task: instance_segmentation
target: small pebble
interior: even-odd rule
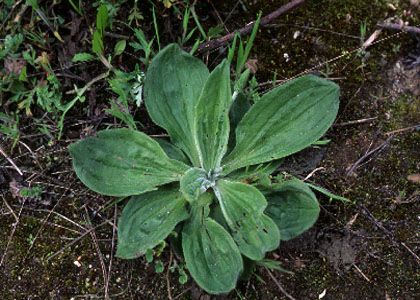
[[[393,5],[394,4],[389,3],[387,5],[390,9],[394,11],[398,9]]]
[[[80,268],[81,267],[81,263],[77,260],[76,260],[72,263],[75,263],[73,264]]]

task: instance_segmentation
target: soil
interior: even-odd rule
[[[318,168],[308,181],[352,200],[353,204],[331,201],[320,193],[321,215],[315,226],[296,239],[283,243],[269,257],[278,261],[293,274],[271,271],[275,281],[263,267],[228,295],[213,297],[204,294],[190,281],[180,284],[178,272],[166,271],[170,256],[167,246],[156,259],[165,263],[164,273],[156,273],[154,264],[144,258],[128,261],[115,258],[115,221],[121,210],[114,200],[88,191],[78,180],[72,170],[66,146],[80,137],[105,127],[115,121],[104,114],[104,103],[96,99],[109,96],[101,82],[90,92],[88,104],[78,105],[67,120],[64,138],[59,141],[38,134],[33,117],[22,120],[20,143],[14,147],[4,141],[1,146],[23,173],[21,177],[6,159],[0,158],[0,185],[2,196],[0,211],[0,299],[102,299],[106,293],[113,299],[168,299],[170,294],[175,299],[288,299],[283,290],[297,299],[420,299],[420,241],[419,237],[420,197],[418,175],[420,171],[420,92],[420,64],[416,64],[420,51],[420,41],[408,33],[382,32],[379,38],[384,40],[362,51],[349,52],[360,47],[360,23],[366,21],[368,37],[376,29],[375,24],[392,15],[406,11],[419,12],[409,1],[394,1],[398,8],[397,13],[384,1],[310,1],[302,7],[279,18],[277,22],[259,31],[251,56],[257,60],[257,78],[260,83],[272,80],[274,75],[280,80],[292,77],[312,68],[311,72],[325,74],[340,85],[342,90],[340,111],[337,120],[325,137],[332,141],[325,146],[300,153],[288,160],[282,169],[302,178]],[[259,10],[266,14],[288,1],[214,1],[212,6],[205,1],[197,6],[197,13],[206,28],[219,24],[215,11],[224,19],[230,15],[225,24],[230,31],[239,28],[254,19]],[[162,40],[169,41],[177,32],[174,18],[160,7],[161,22],[165,29]],[[145,108],[134,112],[143,125],[142,131],[152,134],[163,133],[148,120]],[[58,55],[67,59],[87,46],[76,42],[70,42],[69,47],[56,46]],[[98,67],[90,65],[74,70],[86,81],[92,74],[99,74]],[[226,54],[223,48],[202,58],[212,67]],[[23,197],[19,191],[28,186],[42,186],[42,194]],[[127,56],[127,60],[121,60],[119,67],[128,70],[134,58]],[[70,41],[78,41],[83,30],[65,36]],[[145,13],[144,30],[151,35],[149,15]],[[63,17],[75,18],[63,9]],[[271,87],[269,82],[260,89]],[[339,59],[324,63],[340,55]],[[181,262],[176,256],[171,261]],[[359,123],[350,121],[368,119]]]

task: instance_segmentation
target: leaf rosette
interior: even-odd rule
[[[243,95],[233,99],[229,60],[224,60],[211,73],[201,61],[185,52],[177,45],[171,44],[158,53],[147,70],[144,88],[145,105],[153,122],[167,131],[170,140],[154,139],[143,133],[130,129],[109,129],[69,146],[76,174],[85,185],[94,191],[109,196],[132,196],[119,218],[117,256],[126,259],[136,258],[158,245],[175,230],[180,233],[183,256],[189,272],[200,287],[212,294],[226,293],[233,289],[244,268],[243,257],[256,261],[262,261],[267,253],[277,248],[281,240],[288,240],[302,233],[313,225],[319,215],[319,205],[315,196],[306,184],[296,179],[271,185],[262,189],[250,178],[264,174],[269,175],[283,158],[308,147],[324,135],[335,119],[339,103],[339,87],[330,81],[310,75],[294,79],[266,93],[253,105],[242,105]]]

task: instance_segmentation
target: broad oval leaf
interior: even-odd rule
[[[180,180],[181,176],[188,168],[185,164],[169,158],[155,140],[140,132],[128,129],[113,129],[99,132],[96,137],[90,137],[69,146],[70,153],[73,158],[73,166],[76,173],[80,180],[88,187],[94,191],[105,195],[114,196],[127,196],[139,194],[155,189],[158,186],[171,182]]]
[[[207,171],[212,171],[219,168],[222,158],[226,152],[229,136],[229,110],[232,100],[230,81],[230,66],[229,61],[225,60],[213,70],[208,78],[198,102],[195,119],[197,132],[197,138],[203,161],[201,167]]]
[[[311,227],[316,221],[319,215],[320,209],[318,202],[315,195],[307,185],[298,179],[284,182],[274,187],[272,191],[266,194],[266,198],[268,199],[268,205],[266,212],[274,221],[277,225],[280,231],[281,240],[289,240],[299,235]]]
[[[137,196],[133,196],[125,207],[119,220],[118,227],[118,242],[116,255],[121,258],[128,259],[135,258],[145,253],[146,249],[151,249],[156,246],[168,236],[178,223],[188,218],[189,214],[186,208],[186,201],[182,195],[177,191],[163,190],[159,190]]]
[[[227,231],[219,224],[210,218],[206,218],[200,222],[189,223],[184,229],[182,235],[182,244],[185,261],[188,269],[191,275],[199,286],[208,293],[217,294],[226,293],[235,288],[238,279],[243,269],[243,263],[241,255],[234,241]]]
[[[204,170],[197,168],[191,168],[184,174],[180,181],[180,190],[187,200],[191,203],[198,199],[199,196],[207,191],[208,188],[212,186],[212,182],[208,180],[206,173]]]
[[[332,124],[337,114],[339,102],[339,87],[333,82],[310,75],[307,75],[296,79],[278,87],[264,95],[245,115],[236,128],[236,144],[233,150],[223,161],[224,167],[223,173],[227,174],[242,167],[261,163],[281,158],[299,151],[307,147],[320,138]]]
[[[202,90],[209,75],[207,67],[198,59],[185,52],[177,44],[171,44],[158,53],[151,63],[147,71],[144,87],[145,103],[147,109],[153,121],[158,125],[164,128],[169,134],[173,143],[180,148],[187,154],[194,166],[200,166],[200,157],[195,138],[194,123],[195,109]]]
[[[264,258],[266,252],[276,249],[279,245],[280,239],[279,231],[275,223],[267,216],[263,213],[267,205],[266,200],[261,192],[254,187],[243,183],[236,182],[232,182],[225,180],[219,180],[215,188],[215,194],[219,201],[220,206],[226,222],[232,233],[232,235],[242,254],[253,260],[260,260]]]

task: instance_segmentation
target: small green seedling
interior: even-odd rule
[[[333,82],[310,75],[297,78],[266,93],[236,122],[231,122],[229,115],[233,106],[232,88],[229,61],[225,60],[210,73],[205,65],[198,59],[185,52],[177,45],[171,44],[158,53],[147,70],[144,88],[145,105],[153,121],[168,132],[170,141],[152,138],[143,133],[130,129],[114,129],[101,131],[96,135],[73,144],[69,147],[76,173],[82,182],[91,189],[101,194],[120,197],[132,196],[119,218],[117,256],[126,259],[134,259],[154,248],[175,231],[180,242],[187,270],[200,287],[212,294],[226,293],[234,289],[244,267],[244,258],[261,263],[267,253],[277,248],[281,240],[288,240],[302,233],[313,225],[319,214],[319,205],[313,192],[304,182],[294,179],[262,187],[248,179],[260,171],[272,173],[278,160],[312,145],[326,132],[335,119],[339,104],[339,87]]]

